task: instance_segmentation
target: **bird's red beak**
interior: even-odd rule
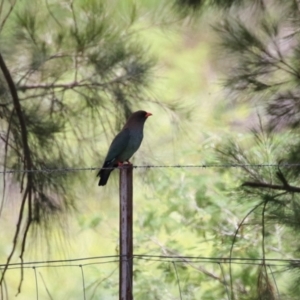
[[[145,117],[147,118],[148,117],[152,115],[152,113],[148,112],[147,112]]]

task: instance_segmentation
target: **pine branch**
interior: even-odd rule
[[[127,79],[128,79],[133,76],[126,75],[125,75],[118,77],[107,82],[102,83],[96,82],[92,82],[74,81],[67,83],[55,84],[57,83],[43,84],[22,85],[18,85],[17,89],[23,92],[29,90],[40,89],[44,90],[53,89],[72,89],[76,87],[86,87],[90,88],[95,87],[104,87],[111,84],[115,83],[119,83],[123,82]]]
[[[298,187],[288,185],[290,184],[284,185],[276,185],[268,183],[262,182],[245,182],[241,185],[244,187],[259,188],[267,188],[275,190],[282,190],[287,192],[296,193],[300,193],[300,188]]]
[[[3,73],[5,79],[9,88],[11,94],[14,107],[19,123],[22,141],[24,156],[24,169],[32,170],[33,166],[31,156],[31,151],[28,142],[28,133],[26,124],[16,87],[9,71],[0,52],[0,68]],[[26,189],[22,201],[18,219],[17,228],[15,232],[13,243],[13,247],[8,258],[0,280],[0,286],[4,279],[5,274],[11,259],[15,251],[22,223],[24,212],[25,203],[27,202],[27,197],[29,194],[29,213],[31,213],[31,198],[33,187],[33,173],[28,172],[26,176],[27,178]],[[26,235],[24,235],[22,243],[22,249],[20,255],[21,262],[23,261],[23,257],[25,250],[25,243]],[[27,222],[30,224],[31,220],[31,215],[29,214]],[[22,279],[19,286],[18,292],[20,292]],[[26,228],[26,234],[28,229]],[[23,269],[22,272],[23,275]]]
[[[24,153],[24,157],[26,164],[25,169],[32,169],[31,151],[30,150],[28,142],[28,135],[27,128],[25,120],[20,102],[17,91],[16,87],[13,81],[10,73],[0,52],[0,68],[8,85],[12,98],[15,110],[19,121]],[[31,178],[28,178],[28,179],[31,184]]]

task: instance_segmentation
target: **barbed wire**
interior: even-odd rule
[[[149,165],[131,166],[135,169],[148,169],[171,168],[198,168],[202,169],[213,168],[248,168],[246,167],[259,168],[269,167],[291,168],[300,167],[300,163],[289,163],[285,164],[271,163],[262,163],[260,164],[213,164],[183,165]],[[0,174],[27,173],[61,173],[87,171],[96,171],[102,169],[99,167],[76,167],[72,168],[68,167],[64,167],[60,168],[53,169],[49,168],[31,169],[10,169],[0,170]],[[102,168],[103,169],[116,169],[109,166],[109,168]],[[124,165],[125,167],[129,165]],[[117,168],[123,168],[122,167]]]

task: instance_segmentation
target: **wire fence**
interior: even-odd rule
[[[25,271],[25,279],[19,299],[34,299],[38,300],[45,299],[116,299],[118,294],[118,266],[120,255],[109,255],[107,256],[99,256],[70,259],[47,261],[36,261],[10,264],[7,273],[8,277],[18,277],[15,271],[19,272],[22,267]],[[144,278],[150,282],[154,279],[159,279],[161,284],[165,281],[165,291],[161,291],[160,298],[156,299],[198,299],[191,296],[193,294],[197,295],[197,291],[190,291],[191,286],[187,287],[190,283],[182,275],[182,270],[189,271],[194,278],[196,273],[200,274],[214,280],[219,288],[224,291],[222,299],[230,299],[229,290],[230,280],[228,274],[228,267],[229,263],[234,266],[249,266],[254,268],[262,266],[262,258],[220,257],[183,256],[165,255],[153,255],[133,254],[134,268],[134,273],[141,274]],[[295,263],[299,264],[300,260],[282,259],[271,259],[265,258],[263,264],[268,268],[275,286],[278,287],[277,279],[277,275],[288,268],[289,264]],[[143,281],[139,282],[139,275],[135,275],[133,284],[137,286],[135,299],[152,299],[149,294],[149,298],[143,298]],[[9,298],[16,293],[16,289],[11,290],[11,286],[7,285],[1,299]],[[5,265],[0,265],[1,270]],[[151,269],[152,274],[149,274],[149,269]],[[160,275],[155,271],[160,270]],[[201,287],[201,281],[197,283]],[[170,278],[166,278],[166,273]],[[190,292],[190,296],[186,293]],[[165,297],[168,293],[169,297]]]
[[[280,284],[277,279],[292,265],[300,265],[300,259],[253,258],[231,257],[214,257],[134,254],[132,259],[134,264],[134,299],[199,299],[201,282],[193,285],[191,282],[207,278],[214,281],[216,288],[224,289],[222,299],[231,299],[230,293],[231,267],[250,267],[254,270],[262,266],[262,261],[270,274],[279,296]],[[48,260],[17,263],[10,263],[7,269],[7,277],[0,295],[1,299],[9,299],[15,296],[18,287],[20,270],[24,269],[24,282],[21,293],[18,295],[18,299],[53,299],[102,299],[106,300],[117,299],[119,278],[118,274],[120,255],[108,255],[59,260]],[[298,168],[300,164],[293,164],[264,163],[260,164],[223,164],[171,165],[154,165],[132,166],[137,169],[180,168],[206,169],[211,168]],[[49,168],[25,170],[5,169],[0,171],[1,175],[17,173],[60,173],[94,171],[99,170],[99,167],[88,167],[47,169]],[[147,290],[160,294],[159,298],[144,298]],[[182,270],[188,268],[193,280],[187,282]],[[153,287],[147,286],[147,280],[157,285],[157,290]],[[0,264],[0,271],[5,268],[5,264]],[[196,274],[201,274],[198,280]],[[164,291],[160,290],[164,285]]]

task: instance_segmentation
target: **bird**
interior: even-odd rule
[[[120,132],[116,135],[112,142],[110,146],[103,165],[97,175],[100,179],[98,185],[98,186],[102,186],[106,185],[110,175],[114,168],[123,165],[124,161],[130,164],[129,160],[133,155],[139,148],[143,139],[143,131],[145,122],[152,113],[140,110],[135,112],[130,116]]]

